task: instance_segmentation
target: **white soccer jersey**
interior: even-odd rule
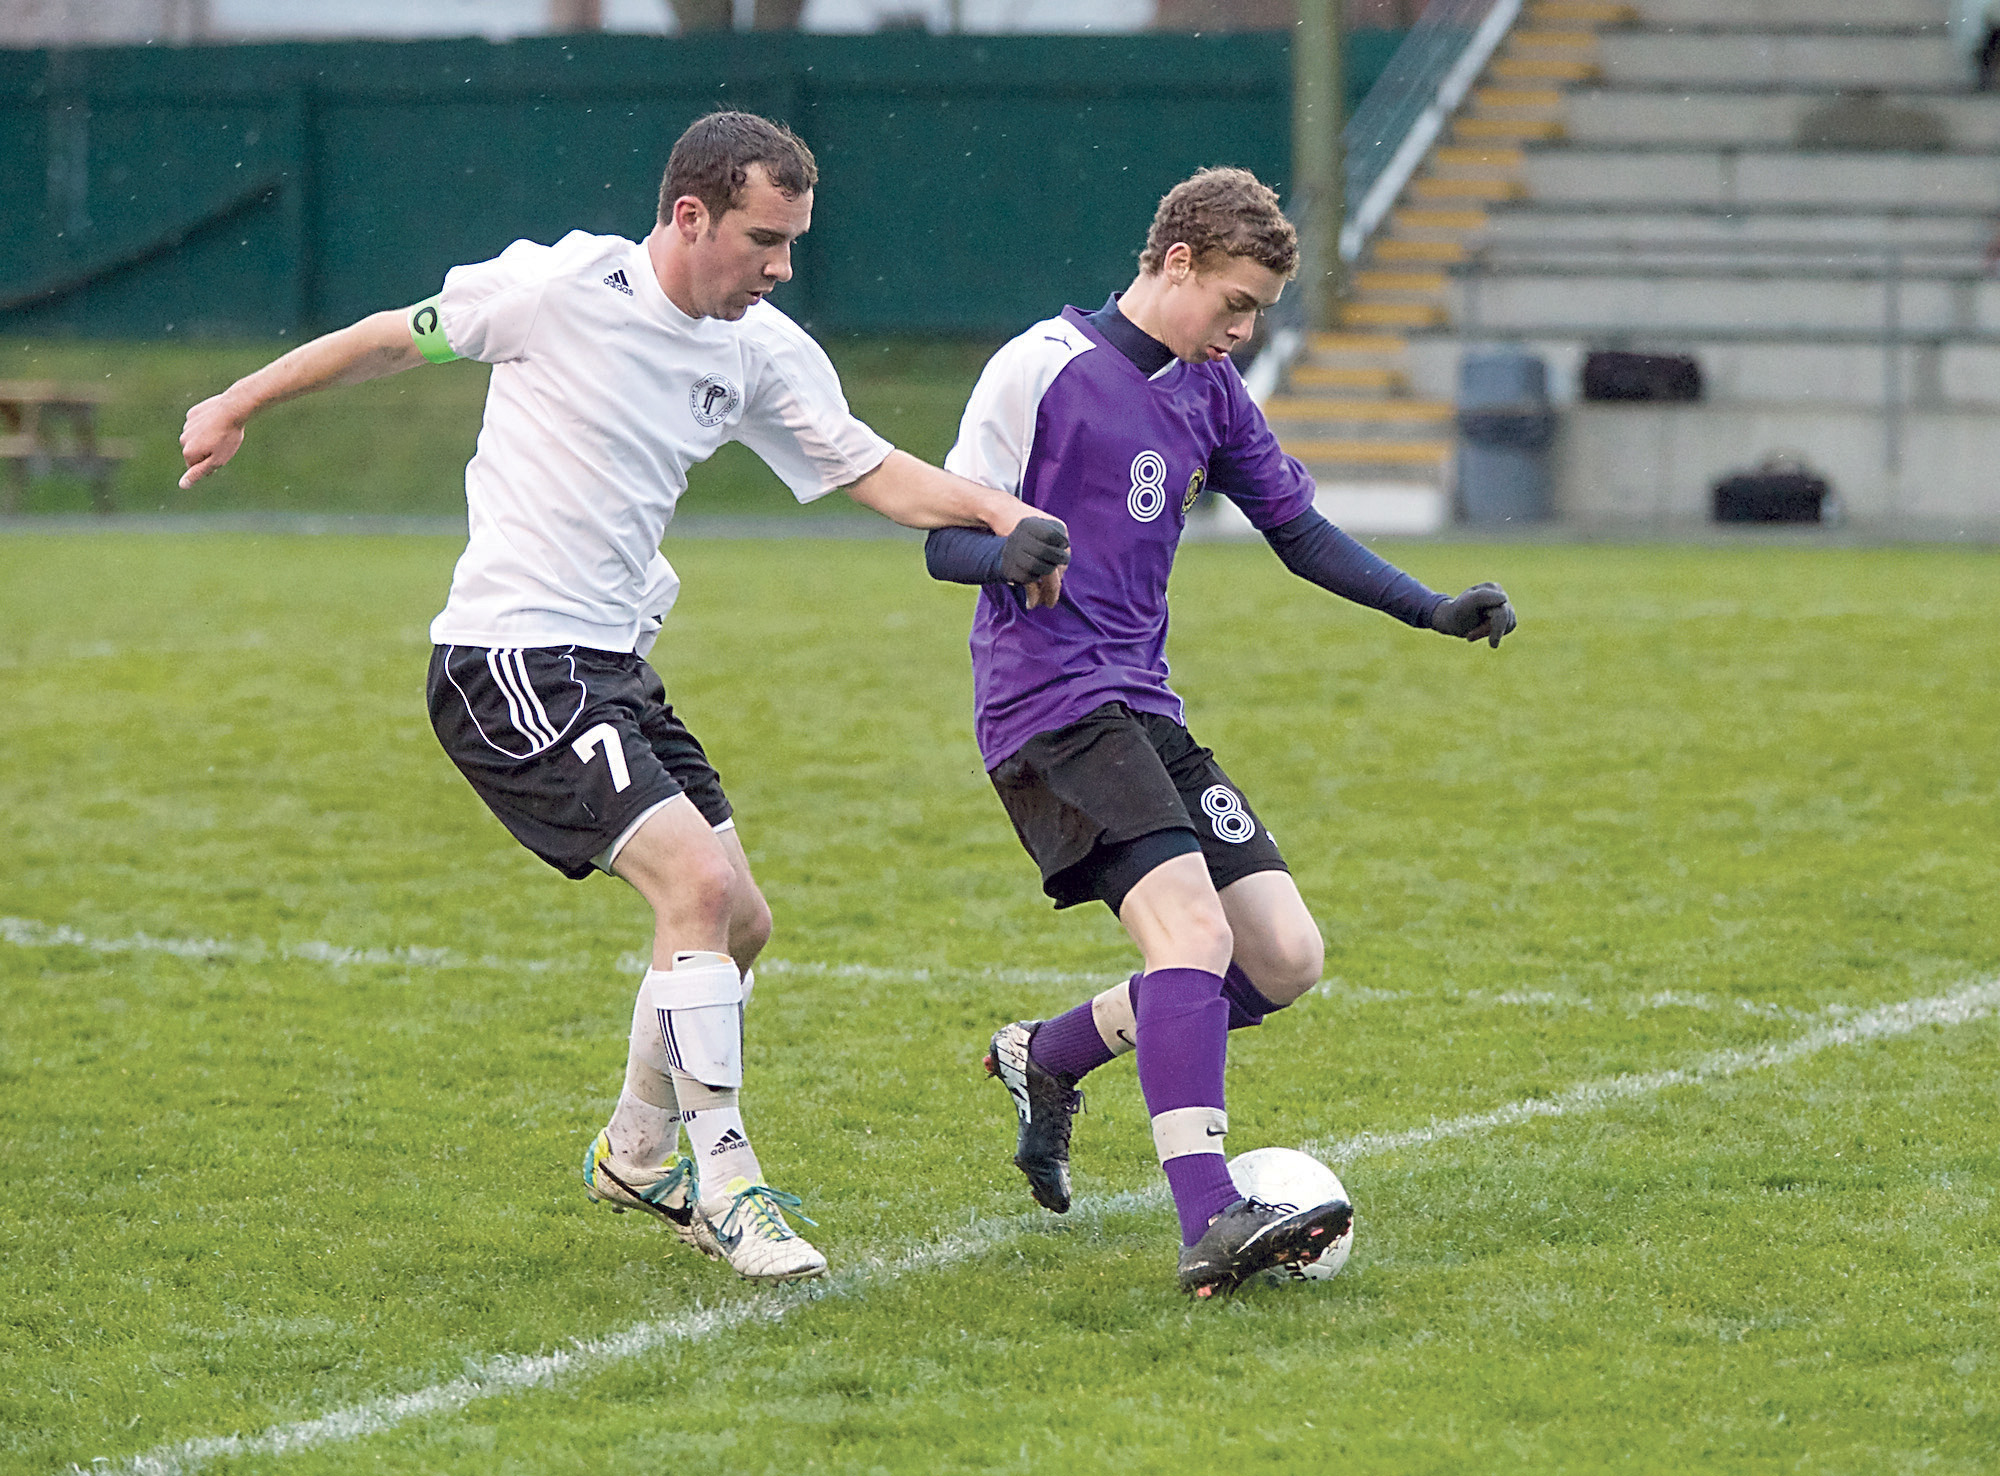
[[[893,447],[850,413],[833,366],[813,339],[776,308],[759,301],[737,322],[687,316],[658,285],[643,243],[574,231],[552,247],[520,240],[493,260],[450,270],[438,301],[442,331],[453,353],[494,365],[477,450],[466,471],[470,538],[455,570],[448,603],[430,627],[433,643],[509,647],[574,645],[645,654],[680,587],[658,546],[693,467],[733,439],[755,451],[803,503],[852,483],[878,466]]]

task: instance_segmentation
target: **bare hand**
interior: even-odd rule
[[[243,420],[226,403],[227,395],[217,395],[199,403],[189,410],[180,439],[184,460],[188,468],[177,484],[184,489],[227,463],[241,446],[244,438]]]
[[[1058,568],[1046,575],[1024,585],[1027,609],[1052,608],[1058,603],[1064,571]]]

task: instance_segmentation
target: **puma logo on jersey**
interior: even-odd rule
[[[603,279],[603,284],[612,287],[617,291],[629,297],[634,296],[634,290],[630,285],[623,268],[615,270]]]

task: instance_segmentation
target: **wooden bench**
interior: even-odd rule
[[[112,512],[111,479],[118,463],[133,454],[130,442],[99,437],[96,422],[97,409],[110,395],[97,387],[70,385],[49,381],[0,381],[0,460],[8,472],[0,488],[0,513],[19,514],[33,479],[61,472],[81,476],[90,483],[93,509],[100,514]]]

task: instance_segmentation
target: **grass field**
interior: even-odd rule
[[[392,378],[274,407],[259,417],[227,471],[182,492],[178,437],[187,408],[284,352],[290,345],[0,339],[0,378],[97,385],[111,396],[100,417],[103,433],[129,441],[134,453],[113,478],[113,499],[120,512],[144,514],[260,511],[460,518],[464,509],[463,470],[476,441],[488,370],[472,361],[418,368]],[[949,449],[968,393],[994,344],[869,338],[828,339],[852,407],[893,442],[935,462]],[[692,474],[686,507],[689,512],[843,517],[859,510],[845,497],[827,497],[801,511],[776,477],[742,446],[731,444]],[[89,487],[75,478],[47,478],[32,485],[23,511],[42,514],[89,512]]]
[[[655,660],[725,775],[779,926],[750,1016],[748,1116],[775,1181],[804,1195],[835,1273],[822,1288],[755,1290],[582,1195],[574,1168],[616,1094],[644,913],[616,882],[566,883],[514,846],[440,756],[420,709],[426,630],[457,549],[445,540],[102,537],[0,539],[0,981],[6,1026],[0,1049],[0,1469],[23,1470],[522,1473],[676,1469],[725,1472],[1991,1472],[2000,1461],[1999,987],[2000,688],[1986,619],[2000,558],[1979,551],[1417,545],[1385,550],[1436,586],[1505,580],[1524,620],[1504,650],[1466,649],[1338,603],[1286,575],[1261,547],[1193,546],[1177,572],[1173,664],[1193,722],[1270,821],[1329,937],[1327,981],[1292,1010],[1232,1040],[1232,1147],[1312,1143],[1339,1168],[1360,1208],[1355,1258],[1339,1280],[1194,1306],[1172,1291],[1173,1235],[1129,1061],[1099,1073],[1077,1135],[1078,1210],[1064,1220],[1033,1211],[1010,1164],[1010,1113],[976,1062],[994,1024],[1060,1008],[1126,971],[1131,954],[1108,916],[1049,913],[979,770],[967,719],[966,591],[929,585],[907,544],[691,542],[672,551],[688,588]]]

